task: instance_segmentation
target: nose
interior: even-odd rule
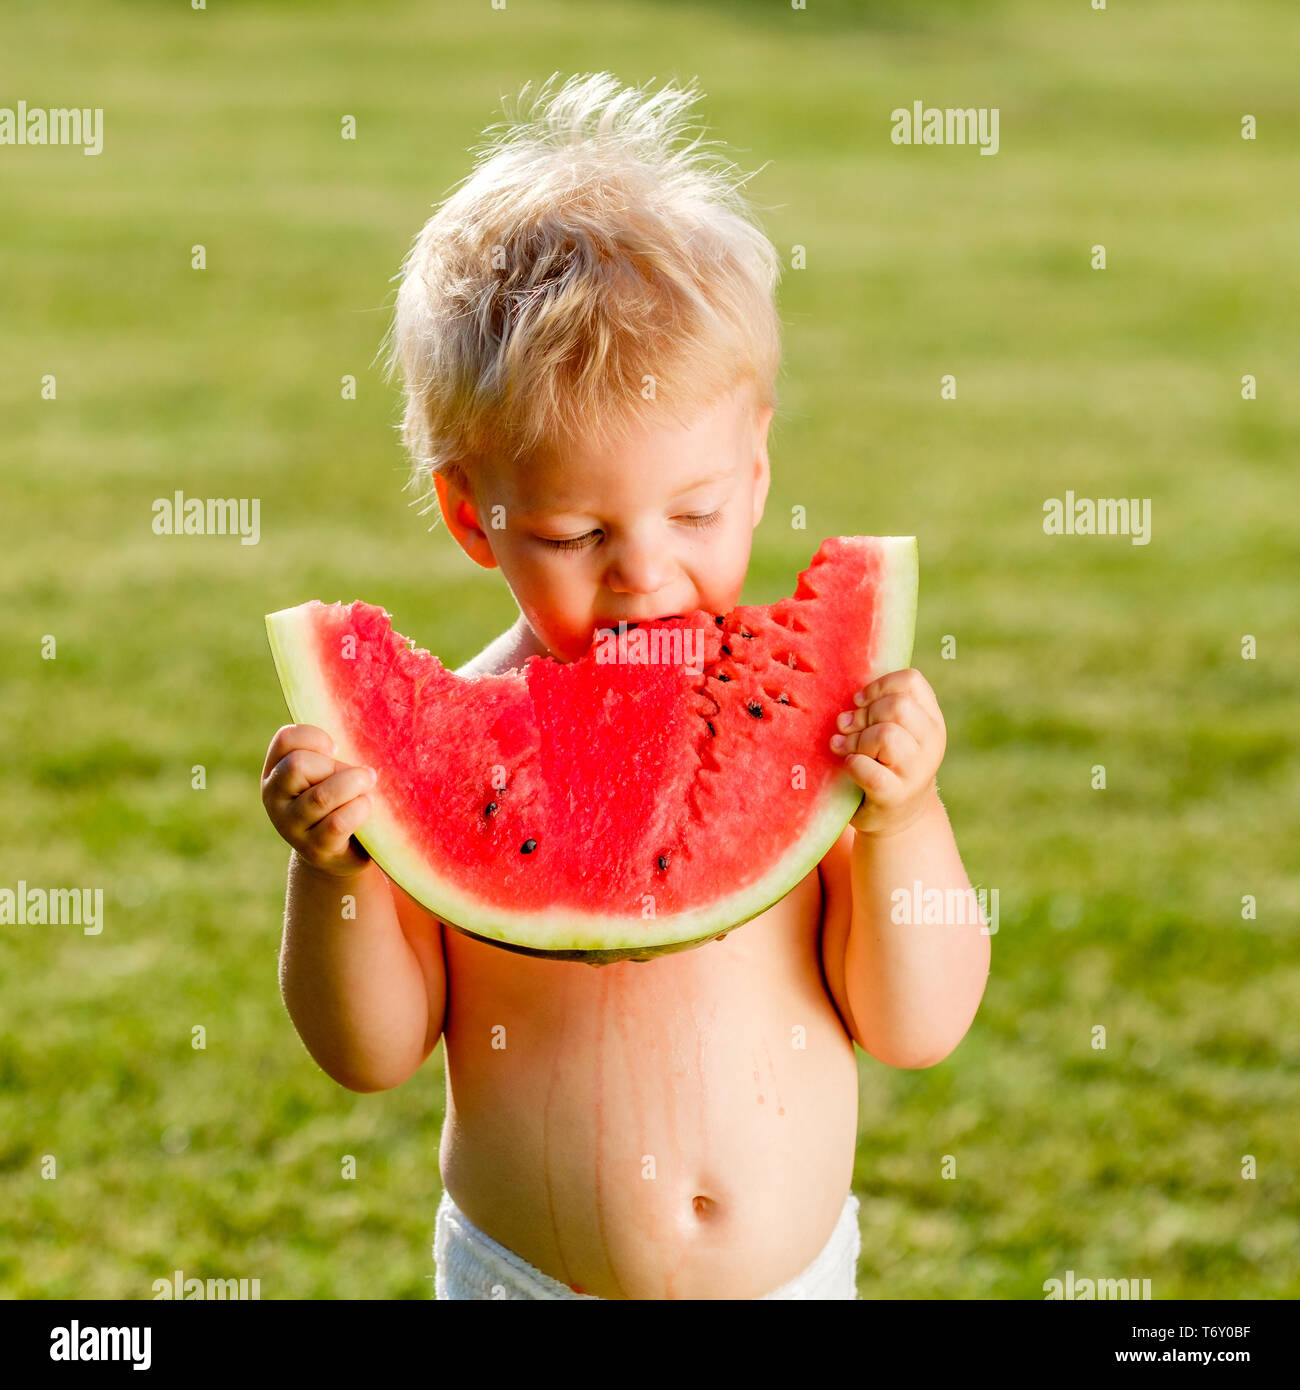
[[[673,563],[662,543],[650,538],[626,537],[616,545],[611,556],[606,578],[607,587],[614,592],[637,595],[651,595],[662,591],[671,584],[674,570]]]

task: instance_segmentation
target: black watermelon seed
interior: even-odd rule
[[[709,730],[711,736],[716,736],[716,731],[711,721],[706,721],[706,726]]]
[[[724,617],[721,615],[715,615],[715,622],[717,626],[721,627],[724,622]]]
[[[717,674],[716,679],[722,682],[728,682],[732,679],[727,675],[723,674]]]
[[[721,646],[721,653],[725,655],[731,655],[731,649],[725,644]]]
[[[494,801],[489,803],[485,808],[484,813],[485,817],[490,817],[497,811],[498,807],[497,803]]]
[[[788,698],[783,692],[779,698],[779,702],[787,705],[791,704]]]
[[[761,705],[755,701],[751,701],[747,703],[747,708],[753,717],[760,719],[763,717],[763,711]]]
[[[658,866],[661,871],[666,870],[668,863],[668,856],[658,856]]]
[[[521,852],[526,854],[531,852],[536,848],[537,840],[530,838],[525,841],[521,847]]]
[[[755,634],[742,630],[741,636],[748,639],[752,639]]]

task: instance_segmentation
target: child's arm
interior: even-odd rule
[[[866,798],[852,822],[854,834],[849,864],[852,908],[843,958],[844,986],[860,1046],[885,1064],[908,1068],[928,1067],[944,1059],[965,1036],[982,997],[990,964],[990,938],[981,914],[970,910],[943,924],[916,920],[915,904],[933,889],[941,894],[929,901],[974,906],[974,896],[934,781],[947,735],[934,692],[918,671],[892,672],[856,695],[853,719],[831,748],[846,753],[846,769],[863,788]]]
[[[280,968],[281,995],[307,1050],[328,1075],[351,1090],[367,1092],[393,1088],[408,1079],[436,1046],[444,1018],[446,987],[441,931],[434,920],[396,888],[351,838],[370,810],[368,771],[336,762],[328,735],[312,726],[287,726],[272,739],[263,771],[262,799],[275,828],[292,847]]]

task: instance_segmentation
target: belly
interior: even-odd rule
[[[857,1120],[857,1074],[853,1047],[823,982],[819,954],[820,894],[816,872],[772,909],[718,943],[650,962],[593,968],[522,957],[446,932],[450,1004],[445,1027],[449,1106],[441,1147],[442,1181],[469,1219],[545,1273],[582,1291],[611,1299],[754,1298],[793,1278],[816,1256],[833,1230],[851,1181]]]

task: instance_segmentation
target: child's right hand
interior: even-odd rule
[[[262,802],[275,829],[303,860],[321,872],[348,878],[365,869],[371,858],[351,837],[373,809],[368,792],[378,777],[373,769],[340,763],[333,755],[337,750],[326,731],[311,725],[282,726],[271,740],[262,774]]]

